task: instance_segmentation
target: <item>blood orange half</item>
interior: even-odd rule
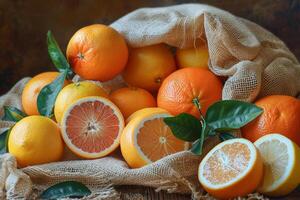
[[[121,133],[124,127],[124,119],[119,109],[112,102],[105,98],[99,97],[88,97],[77,100],[66,109],[62,119],[61,128],[62,136],[66,144],[70,149],[73,152],[77,155],[84,158],[99,158],[107,155],[113,151],[119,146]]]

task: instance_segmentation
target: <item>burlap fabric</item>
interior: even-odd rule
[[[118,30],[126,39],[130,46],[137,47],[164,42],[172,46],[181,48],[194,47],[204,43],[208,46],[210,57],[209,67],[216,74],[227,78],[223,91],[223,99],[238,99],[252,102],[255,98],[273,94],[283,94],[295,96],[300,92],[300,66],[296,58],[288,49],[282,41],[258,25],[244,19],[236,17],[225,11],[210,6],[198,4],[187,4],[171,7],[139,9],[114,22],[111,26]],[[22,169],[17,169],[15,159],[9,153],[0,157],[1,166],[0,181],[0,197],[11,199],[33,199],[44,189],[54,183],[67,180],[76,180],[84,183],[93,191],[92,195],[85,199],[116,199],[120,198],[119,194],[114,190],[113,185],[137,185],[150,186],[160,190],[166,190],[170,192],[192,193],[193,197],[210,199],[210,197],[202,196],[202,191],[197,179],[197,169],[201,158],[187,151],[171,155],[145,167],[138,169],[130,169],[117,153],[109,157],[96,160],[81,161],[66,152],[65,160],[74,160],[29,167]],[[11,105],[21,108],[20,96],[22,89],[28,78],[20,81],[5,95],[0,98],[0,115],[3,115],[3,105]],[[116,81],[103,84],[108,91],[123,84],[119,77]],[[212,139],[206,143],[205,151],[207,151],[219,141]],[[13,124],[8,122],[0,121],[1,132]],[[250,199],[260,199],[263,198],[253,194]]]

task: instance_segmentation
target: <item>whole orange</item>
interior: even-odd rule
[[[140,88],[130,87],[124,87],[126,88],[121,88],[111,93],[109,97],[111,101],[117,105],[123,115],[125,119],[131,115],[133,113],[138,110],[145,108],[152,107],[156,107],[156,101],[152,94],[145,90]]]
[[[243,137],[253,142],[265,135],[273,133],[278,133],[283,135],[287,137],[300,146],[300,101],[294,97],[281,95],[271,95],[258,100],[254,103],[263,109],[263,112],[260,116],[250,123],[242,128],[242,133]]]
[[[197,106],[194,103],[198,101],[200,105],[202,113],[205,114],[209,106],[215,102],[221,100],[222,90],[222,84],[220,80],[213,73],[206,69],[200,68],[183,68],[173,73],[164,80],[159,90],[157,98],[157,102],[158,106],[170,112],[171,114],[176,115],[182,113],[188,113],[193,115],[196,117],[200,116]]]
[[[95,24],[80,29],[73,35],[68,44],[66,54],[67,58],[75,73],[85,79],[103,81],[107,81],[113,78],[119,74],[124,68],[127,62],[128,56],[128,49],[126,43],[124,39],[117,31],[110,27],[105,25],[99,24]]]
[[[29,81],[25,86],[22,92],[22,97],[21,97],[23,109],[27,115],[39,115],[38,109],[37,106],[37,98],[42,88],[54,81],[59,74],[59,72],[46,72],[38,74],[31,79]],[[66,80],[64,86],[68,84],[70,82]]]
[[[179,68],[192,67],[208,68],[208,65],[209,55],[207,47],[203,45],[197,48],[181,49],[177,49],[176,52],[176,61]]]
[[[154,92],[158,90],[163,80],[170,74],[176,70],[176,65],[171,51],[166,45],[162,44],[153,45],[144,47],[131,49],[129,57],[128,63],[123,73],[123,77],[126,82],[131,86],[142,88],[147,90],[151,92]]]

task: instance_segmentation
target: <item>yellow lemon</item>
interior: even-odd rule
[[[47,117],[34,115],[36,116],[29,116],[24,118],[15,124],[10,133],[8,141],[8,148],[10,153],[15,156],[18,164],[18,166],[22,167],[39,164],[47,163],[57,161],[62,157],[63,151],[63,142],[61,137],[60,130],[56,123]]]
[[[58,95],[56,99],[54,109],[54,113],[56,121],[60,124],[61,122],[62,117],[65,110],[70,104],[81,98],[91,96],[97,96],[108,97],[107,93],[103,90],[103,88],[99,86],[95,83],[90,81],[84,81],[80,82],[74,83],[68,85],[61,90]]]
[[[269,134],[258,139],[254,144],[259,150],[263,159],[264,165],[264,176],[263,181],[257,191],[270,196],[281,196],[286,195],[294,190],[298,186],[300,178],[300,149],[296,144],[286,137],[282,135],[278,134]]]

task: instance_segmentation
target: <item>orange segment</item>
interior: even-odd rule
[[[199,169],[199,180],[202,185],[209,193],[218,198],[227,199],[246,195],[254,191],[258,186],[263,176],[263,165],[262,160],[255,146],[250,141],[240,138],[236,139],[228,140],[214,147],[205,157],[200,164]]]
[[[165,111],[163,113],[162,111],[158,112],[156,108],[148,108],[138,111],[139,115],[132,118],[124,129],[121,138],[120,145],[122,154],[124,158],[130,167],[135,168],[141,167],[150,163],[158,160],[168,155],[181,151],[186,150],[189,144],[174,137],[170,129],[163,121],[164,118],[171,116],[170,114]]]
[[[70,105],[64,114],[62,122],[62,132],[63,138],[67,146],[76,154],[85,158],[97,158],[102,157],[108,154],[118,147],[119,143],[120,134],[124,126],[124,120],[118,108],[111,102],[105,98],[97,97],[88,97],[79,100]]]

